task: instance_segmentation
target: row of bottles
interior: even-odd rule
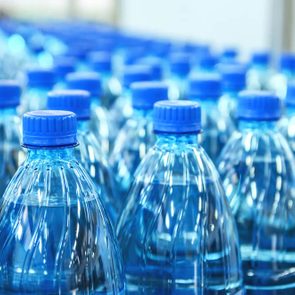
[[[207,46],[174,43],[129,36],[112,28],[84,23],[32,24],[9,21],[0,22],[5,42],[11,31],[25,42],[25,48],[36,51],[32,56],[25,52],[24,56],[33,66],[28,71],[21,68],[18,81],[0,80],[0,142],[2,170],[0,180],[1,195],[0,206],[0,288],[0,294],[212,294],[250,294],[287,295],[295,292],[293,237],[294,232],[295,164],[295,85],[292,81],[292,54],[282,55],[280,72],[271,70],[268,53],[254,53],[250,68],[238,62],[238,52],[233,49],[224,50],[218,57]]]

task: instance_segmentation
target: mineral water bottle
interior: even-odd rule
[[[59,90],[48,93],[48,109],[55,110],[62,110],[71,111],[76,114],[78,122],[78,127],[77,136],[79,145],[76,149],[76,156],[87,171],[100,192],[102,201],[114,224],[116,222],[118,215],[118,208],[119,202],[116,198],[114,178],[113,178],[112,173],[106,158],[97,139],[92,131],[90,127],[90,121],[91,111],[90,104],[91,100],[88,92],[80,90]]]
[[[247,288],[247,294],[286,295],[295,294],[295,275],[294,271],[295,263],[294,257],[295,253],[294,239],[295,225],[295,164],[291,150],[286,140],[278,130],[277,123],[281,115],[281,104],[280,99],[270,92],[243,92],[239,98],[239,103],[237,113],[239,120],[239,130],[230,139],[222,152],[218,166],[228,200],[237,223],[240,240],[244,274],[244,281]]]
[[[280,122],[280,129],[281,131],[287,139],[295,157],[295,82],[293,81],[288,84],[287,97],[286,95],[285,104],[286,106],[285,110],[285,114],[281,121]]]
[[[92,70],[96,72],[101,76],[103,93],[102,98],[102,105],[108,109],[112,106],[120,91],[120,85],[116,78],[115,80],[113,73],[112,56],[109,52],[100,51],[92,52],[89,56],[89,65]]]
[[[218,102],[222,94],[221,87],[221,80],[218,75],[210,74],[199,75],[192,77],[189,81],[188,92],[187,97],[191,100],[197,101],[200,103],[202,110],[202,122],[203,132],[200,137],[202,146],[210,157],[215,163],[221,151],[229,139],[235,129],[234,125],[230,117],[221,113],[218,107]]]
[[[135,179],[130,191],[127,204],[118,223],[117,233],[122,250],[127,278],[127,287],[129,294],[243,294],[243,286],[238,237],[235,224],[224,194],[217,170],[204,150],[198,143],[197,136],[201,129],[201,112],[198,103],[189,101],[162,101],[156,103],[154,109],[154,130],[157,136],[157,140],[155,145],[144,158],[136,172]]]
[[[123,70],[120,81],[121,81],[121,93],[115,102],[110,110],[109,115],[110,123],[110,137],[111,145],[113,145],[116,137],[117,137],[119,131],[131,116],[133,111],[132,109],[131,96],[131,92],[130,88],[132,83],[136,82],[145,81],[151,81],[153,77],[152,78],[152,73],[150,67],[143,65],[133,65],[131,66],[126,66]]]
[[[109,152],[109,126],[106,111],[101,105],[102,89],[102,83],[100,75],[94,72],[76,72],[68,75],[66,79],[68,89],[81,90],[85,90],[89,92],[91,96],[91,118],[90,127],[93,132],[97,138],[101,147],[103,152],[106,154]]]
[[[169,94],[169,98],[172,100],[182,99],[185,98],[185,93],[187,86],[187,79],[190,73],[191,69],[191,58],[190,54],[180,53],[173,53],[169,58],[169,74],[168,79],[170,86]]]
[[[58,58],[57,58],[55,62],[54,63],[54,68],[56,76],[56,84],[54,88],[57,89],[65,89],[66,87],[66,76],[70,73],[74,72],[76,68],[76,65],[77,61],[72,57],[63,56]]]
[[[113,230],[94,184],[87,173],[74,156],[74,148],[77,144],[76,133],[77,129],[76,118],[73,113],[64,111],[34,111],[25,114],[23,118],[23,144],[28,150],[28,157],[19,168],[5,191],[0,208],[0,235],[2,242],[0,246],[0,293],[5,295],[16,294],[75,294],[79,295],[90,294],[124,294],[124,277],[120,253]]]
[[[267,90],[269,80],[271,76],[270,61],[270,55],[266,52],[255,52],[252,56],[249,69],[247,73],[247,89],[252,90]]]
[[[21,108],[21,112],[36,110],[41,110],[46,109],[47,103],[47,94],[54,86],[56,81],[55,78],[55,73],[53,69],[35,68],[27,71],[27,88],[24,94],[23,103]]]
[[[295,54],[293,53],[285,53],[281,55],[281,56],[279,64],[279,69],[277,73],[276,73],[270,78],[268,88],[270,90],[275,91],[278,96],[283,99],[285,98],[287,90],[287,86],[288,82],[294,80],[295,76]]]
[[[237,105],[238,99],[238,93],[246,88],[246,70],[245,66],[238,64],[222,64],[219,68],[222,78],[222,90],[223,94],[219,101],[219,109],[222,114],[228,114],[231,118],[233,122],[237,125],[236,112]]]
[[[152,123],[152,112],[154,103],[159,100],[168,100],[168,85],[163,82],[137,82],[132,84],[131,88],[132,98],[132,108],[135,110],[132,116],[126,123],[120,131],[114,145],[114,148],[110,157],[110,163],[116,179],[117,186],[120,191],[120,199],[121,209],[125,205],[127,196],[130,186],[134,179],[134,174],[138,166],[148,151],[155,143],[155,137],[153,133]]]
[[[24,159],[24,152],[20,145],[20,121],[17,115],[17,108],[20,103],[21,87],[17,82],[8,80],[0,80],[0,150],[0,198],[2,198],[4,192],[6,187],[15,173],[19,165]]]

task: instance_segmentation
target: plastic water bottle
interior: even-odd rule
[[[114,178],[106,158],[97,139],[91,129],[90,124],[91,111],[90,104],[91,100],[88,92],[80,90],[60,90],[51,92],[48,95],[48,109],[55,110],[62,110],[71,111],[76,114],[78,122],[78,128],[77,137],[79,144],[76,150],[76,156],[87,171],[100,192],[101,198],[107,211],[112,220],[113,224],[116,224],[119,210],[119,200],[116,200],[117,196],[115,188]]]
[[[169,58],[169,75],[168,80],[170,84],[169,97],[172,100],[182,99],[185,98],[186,91],[187,85],[187,79],[190,73],[192,65],[191,64],[191,58],[190,54],[180,53],[173,53]]]
[[[229,202],[237,223],[240,239],[244,273],[244,281],[247,288],[247,294],[287,295],[295,293],[295,275],[293,271],[295,264],[294,257],[295,205],[295,164],[291,150],[286,140],[278,130],[277,123],[281,115],[281,103],[279,98],[268,92],[245,92],[240,95],[237,113],[239,120],[239,131],[232,136],[221,155],[218,167]]]
[[[255,52],[252,56],[249,69],[247,73],[247,89],[252,90],[267,90],[270,77],[271,77],[270,60],[270,55],[266,52]]]
[[[286,95],[288,82],[293,80],[294,78],[295,80],[295,54],[291,53],[285,53],[281,55],[279,67],[279,71],[272,76],[269,81],[268,89],[276,92],[276,93],[280,98],[284,99]]]
[[[47,103],[47,93],[54,87],[56,80],[55,73],[53,69],[34,68],[27,71],[27,88],[24,94],[21,109],[21,113],[28,111],[37,110],[41,110],[46,109]]]
[[[237,125],[236,112],[237,105],[238,99],[238,93],[246,88],[246,68],[244,65],[236,64],[222,64],[219,68],[222,78],[222,90],[223,94],[219,101],[219,109],[222,114],[229,114],[230,118],[231,118],[235,125]]]
[[[287,94],[286,96],[285,103],[286,107],[284,116],[280,122],[280,129],[281,131],[287,139],[295,157],[295,82],[293,81],[288,84]]]
[[[131,88],[132,98],[132,108],[135,110],[132,116],[121,129],[115,142],[113,151],[110,157],[110,163],[116,179],[117,186],[119,190],[121,208],[123,208],[125,204],[128,191],[134,179],[134,174],[138,166],[148,151],[155,144],[155,137],[153,133],[152,123],[152,112],[154,103],[159,100],[168,100],[168,85],[163,82],[137,82],[132,84]]]
[[[97,138],[102,148],[102,150],[106,155],[109,151],[109,125],[107,116],[106,111],[101,105],[102,89],[102,83],[100,75],[94,72],[76,72],[68,75],[66,79],[68,89],[81,90],[85,90],[89,92],[91,96],[91,120],[90,127],[93,132]]]
[[[117,79],[114,78],[113,74],[112,59],[112,55],[108,52],[99,51],[97,52],[92,52],[89,57],[89,61],[90,67],[93,71],[98,72],[101,77],[102,81],[103,94],[102,97],[102,105],[107,108],[110,108],[113,104],[120,92],[120,85]]]
[[[66,87],[66,76],[70,73],[74,72],[75,70],[76,65],[77,61],[73,58],[71,57],[63,56],[58,58],[57,58],[55,62],[54,63],[54,68],[56,76],[56,84],[54,88],[57,89],[65,89]]]
[[[23,115],[23,144],[28,150],[28,157],[18,170],[5,191],[0,208],[0,237],[3,242],[0,246],[0,294],[6,294],[124,294],[124,277],[120,252],[111,226],[93,182],[74,156],[74,148],[77,144],[76,133],[76,118],[73,113],[64,111],[35,111]]]
[[[128,294],[243,294],[243,287],[241,265],[238,240],[235,224],[226,201],[224,192],[216,169],[206,153],[198,143],[197,136],[201,129],[201,112],[198,103],[189,101],[162,101],[155,104],[154,113],[154,130],[157,136],[157,142],[144,158],[136,172],[136,176],[128,198],[129,202],[123,212],[118,224],[117,233],[121,247],[126,270]]]
[[[196,69],[193,71],[196,72],[198,74],[205,74],[203,73],[209,74],[216,73],[216,67],[219,61],[217,56],[214,55],[210,53],[200,57],[199,61],[198,59],[198,63]]]
[[[163,80],[165,76],[164,69],[165,65],[165,61],[159,58],[151,56],[147,56],[149,57],[145,57],[138,60],[138,63],[141,64],[149,66],[151,70],[152,74],[153,80],[158,81],[159,81]]]
[[[221,62],[224,63],[234,63],[236,62],[239,55],[239,53],[237,49],[233,47],[228,47],[223,50],[221,54]]]
[[[235,127],[230,117],[221,113],[218,107],[218,102],[222,94],[221,87],[221,78],[217,75],[211,74],[194,76],[189,80],[189,84],[187,97],[191,100],[197,101],[200,103],[202,110],[202,126],[204,130],[200,137],[202,146],[210,157],[215,163],[221,151],[229,139],[235,129]]]
[[[20,121],[17,115],[17,107],[19,106],[20,102],[21,89],[19,84],[17,82],[8,80],[0,80],[0,169],[0,198],[2,198],[4,192],[13,175],[14,175],[18,167],[25,158],[24,152],[20,145]]]
[[[130,88],[131,84],[135,82],[146,81],[150,81],[153,79],[150,67],[143,65],[134,65],[130,66],[126,66],[123,71],[121,77],[121,93],[115,102],[110,110],[109,114],[110,122],[110,136],[111,146],[113,146],[115,140],[120,130],[126,122],[131,116],[133,111],[132,109],[131,96],[131,92]]]

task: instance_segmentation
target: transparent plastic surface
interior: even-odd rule
[[[120,254],[114,234],[108,218],[98,196],[94,185],[86,172],[73,156],[74,148],[29,150],[27,159],[18,170],[9,185],[4,195],[0,208],[0,271],[0,293],[8,295],[13,294],[84,294],[124,294],[124,278]]]
[[[286,138],[293,152],[294,157],[295,155],[295,107],[291,107],[286,109],[286,116],[281,120],[279,126],[280,130],[282,133]]]
[[[238,93],[234,92],[227,92],[222,95],[219,101],[218,106],[221,114],[226,115],[224,116],[229,115],[229,116],[236,127],[238,124],[236,114],[238,98]]]
[[[197,143],[197,135],[174,136],[170,135],[160,135],[154,147],[148,153],[137,170],[135,180],[130,192],[129,201],[118,223],[117,233],[123,254],[127,278],[128,294],[243,294],[243,287],[238,238],[234,221],[227,204],[219,176],[213,164],[204,151]]]
[[[17,170],[19,166],[25,159],[25,152],[20,145],[20,121],[16,114],[15,109],[5,109],[0,111],[0,198],[2,198],[4,192],[11,179]]]
[[[48,88],[28,88],[28,90],[24,93],[24,97],[22,98],[21,113],[24,113],[29,111],[40,110],[45,110],[47,107],[47,96],[48,92],[52,89]]]
[[[295,225],[295,166],[292,153],[285,139],[278,131],[274,122],[243,122],[239,125],[241,131],[234,134],[222,152],[218,167],[229,202],[237,223],[239,233],[244,272],[244,281],[249,294],[286,295],[295,293],[295,245],[294,241]]]
[[[103,203],[114,225],[115,225],[118,217],[119,209],[119,201],[117,198],[118,194],[116,189],[115,182],[111,169],[105,156],[97,139],[94,135],[90,130],[89,121],[79,121],[78,128],[78,134],[77,134],[79,145],[76,149],[76,155],[77,157],[89,174],[93,181],[96,185],[101,197]]]
[[[91,109],[91,117],[90,128],[96,137],[98,141],[101,146],[102,151],[107,155],[109,151],[110,146],[109,145],[109,135],[110,137],[109,130],[109,122],[107,116],[107,111],[97,102],[93,99],[92,98]]]
[[[272,71],[266,66],[252,65],[252,67],[248,70],[247,75],[247,89],[254,90],[266,90],[268,89],[269,81],[272,75]]]
[[[226,116],[222,113],[220,111],[218,107],[218,102],[213,100],[207,100],[205,101],[200,101],[201,106],[202,110],[202,126],[203,132],[200,137],[202,146],[213,162],[216,163],[217,159],[221,152],[223,148],[228,141],[235,129],[234,124],[229,116]]]
[[[114,173],[120,197],[120,208],[122,209],[126,202],[127,194],[134,179],[135,172],[141,161],[155,142],[155,137],[153,133],[152,120],[152,115],[151,111],[142,111],[136,110],[131,118],[126,123],[119,133],[112,153],[110,157],[110,164]]]
[[[284,99],[286,95],[287,91],[287,86],[288,82],[294,80],[294,73],[287,71],[282,71],[284,72],[279,72],[272,75],[269,80],[268,86],[268,90],[274,91],[280,98]]]

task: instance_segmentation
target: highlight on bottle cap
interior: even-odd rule
[[[89,92],[91,96],[95,96],[99,99],[102,93],[102,83],[101,78],[99,74],[95,72],[75,72],[67,75],[66,78],[67,88],[70,89],[75,89],[84,90]]]
[[[168,100],[168,86],[165,82],[155,81],[148,81],[146,82],[136,82],[131,84],[132,100],[132,104],[133,108],[138,109],[146,110],[153,109],[154,103],[161,100]]]
[[[201,130],[201,109],[200,105],[196,102],[187,100],[170,101],[166,100],[155,103],[154,108],[154,132],[173,133],[199,133]]]
[[[76,115],[73,113],[68,111],[48,110],[43,110],[41,111],[35,111],[29,112],[24,114],[23,119],[23,145],[27,147],[59,147],[77,145],[77,122]]]
[[[57,90],[48,93],[47,108],[50,110],[63,110],[70,111],[76,114],[78,120],[86,120],[90,119],[91,112],[90,108],[91,100],[89,92],[82,90]]]
[[[281,118],[282,112],[282,104],[280,99],[274,93],[266,91],[244,91],[239,94],[238,102],[237,115],[238,119],[243,120],[262,120],[260,121],[267,120],[277,120]]]
[[[6,108],[15,107],[19,105],[20,104],[21,88],[20,84],[16,81],[12,80],[0,80],[0,108],[2,109]]]

